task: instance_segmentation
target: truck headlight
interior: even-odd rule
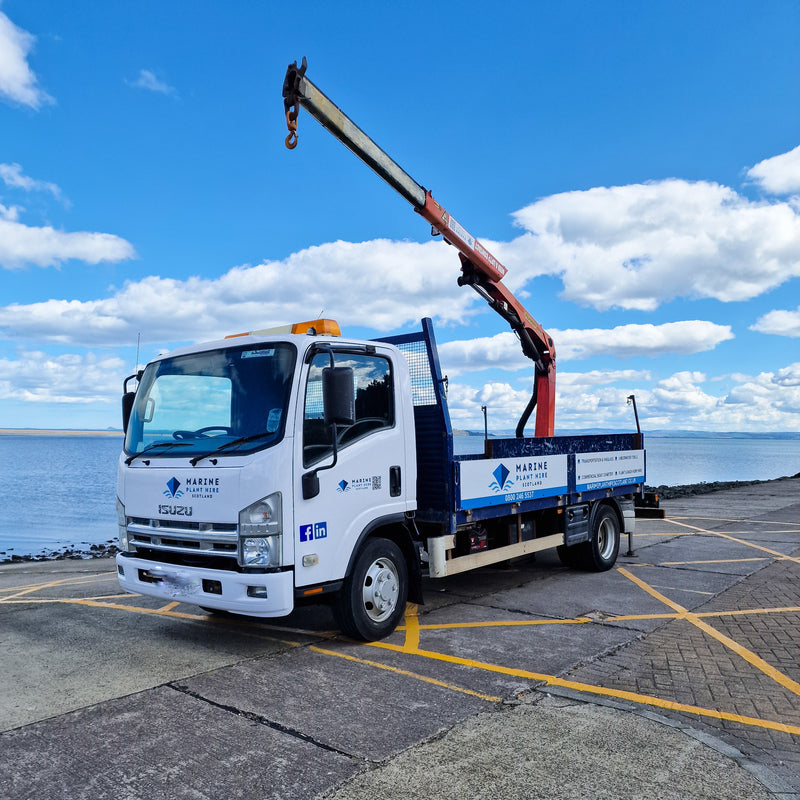
[[[127,552],[129,548],[127,522],[124,504],[117,497],[116,502],[116,506],[118,525],[118,544],[120,551]]]
[[[277,567],[281,565],[282,551],[281,493],[274,493],[241,510],[239,514],[239,534],[240,538],[239,563],[243,566]]]

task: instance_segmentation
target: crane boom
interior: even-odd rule
[[[471,286],[505,319],[520,338],[523,353],[536,364],[532,396],[516,428],[516,435],[522,438],[525,425],[536,408],[535,436],[554,436],[555,377],[556,373],[555,348],[552,339],[502,282],[507,270],[494,256],[434,199],[432,194],[412,178],[320,90],[305,75],[307,64],[304,57],[300,68],[295,62],[288,67],[284,81],[283,94],[289,134],[286,138],[286,146],[293,150],[297,143],[297,120],[300,107],[305,109],[360,159],[410,203],[419,214],[449,243],[459,250],[462,271],[457,283]]]

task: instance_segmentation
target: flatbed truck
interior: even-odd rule
[[[298,107],[305,107],[395,188],[407,182],[402,192],[461,254],[461,285],[472,285],[512,327],[535,366],[533,392],[513,438],[485,438],[483,454],[457,455],[432,322],[423,318],[420,331],[372,340],[347,339],[333,320],[319,319],[186,347],[155,359],[124,382],[122,403],[125,440],[118,467],[119,582],[127,591],[199,605],[206,610],[269,618],[289,615],[298,603],[328,602],[343,633],[368,642],[389,636],[402,617],[408,600],[423,604],[423,578],[437,579],[555,547],[567,566],[596,571],[609,570],[616,561],[622,532],[631,534],[635,525],[634,498],[641,494],[646,464],[642,433],[554,437],[555,347],[549,336],[501,283],[506,270],[496,259],[307,80],[304,66],[291,65],[283,85],[290,144],[296,144]],[[536,411],[536,436],[524,436],[525,423]]]

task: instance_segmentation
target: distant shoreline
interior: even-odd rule
[[[0,428],[0,435],[49,436],[89,436],[102,437],[115,436],[122,437],[124,432],[109,430],[71,430],[49,429],[16,429]]]

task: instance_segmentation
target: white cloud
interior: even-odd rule
[[[649,374],[623,371],[613,375],[615,386],[602,382],[603,373],[571,373],[556,383],[556,428],[561,431],[591,428],[611,430],[634,430],[633,410],[627,404],[628,394],[635,394],[642,428],[647,431],[661,428],[718,431],[800,431],[800,363],[794,363],[774,373],[768,372],[753,376],[739,375],[732,376],[735,385],[716,394],[710,389],[722,384],[698,371],[681,371],[651,384]],[[516,389],[507,383],[491,382],[475,387],[451,381],[447,399],[454,427],[475,430],[483,430],[481,406],[486,405],[490,430],[513,430],[530,396],[530,388]]]
[[[37,78],[29,66],[27,60],[36,40],[33,35],[14,25],[4,13],[0,10],[0,96],[10,101],[37,109],[46,104],[54,103],[53,99],[38,86]]]
[[[587,372],[577,373],[571,373],[563,372],[558,375],[557,380],[558,385],[562,387],[592,388],[598,386],[605,386],[617,383],[625,383],[629,385],[633,383],[651,380],[651,372],[644,370],[592,370]]]
[[[763,160],[748,170],[747,175],[765,191],[772,194],[780,195],[800,192],[800,145],[788,152]]]
[[[517,288],[537,275],[547,273],[560,276],[564,284],[563,298],[605,310],[615,306],[628,309],[651,310],[675,297],[712,298],[725,302],[750,299],[800,274],[800,212],[790,203],[752,202],[730,188],[713,183],[671,179],[650,183],[563,193],[544,198],[514,213],[514,219],[529,232],[506,245],[499,245],[497,254],[510,270],[505,282]]]
[[[669,354],[690,354],[711,350],[721,343],[734,338],[730,326],[699,320],[687,320],[658,325],[648,324],[629,324],[607,329],[595,329],[551,331],[556,344],[558,357],[563,360],[584,359],[600,354],[613,355],[622,358],[645,355],[654,357]]]
[[[34,179],[23,174],[21,166],[17,163],[9,164],[0,164],[0,177],[7,186],[16,188],[20,188],[26,191],[43,191],[48,192],[58,199],[61,199],[61,190],[56,184],[44,181]]]
[[[667,354],[688,354],[710,350],[722,342],[734,338],[731,327],[700,320],[689,320],[658,325],[648,324],[630,324],[607,329],[561,330],[551,329],[549,333],[555,342],[558,361],[583,359],[602,354],[624,358],[643,355],[656,356]],[[517,370],[529,367],[531,362],[522,354],[520,343],[512,332],[504,332],[494,336],[443,343],[439,347],[441,360],[451,374],[490,368]]]
[[[777,371],[773,379],[774,383],[781,386],[790,387],[800,387],[800,362],[796,362],[788,366]]]
[[[173,95],[177,91],[171,86],[157,78],[155,74],[150,70],[142,69],[139,73],[138,77],[133,81],[128,82],[131,86],[167,95]]]
[[[120,378],[125,369],[124,361],[114,356],[98,356],[92,353],[52,356],[40,351],[24,351],[17,360],[0,359],[0,400],[17,400],[34,403],[86,404],[116,402],[120,394]]]
[[[0,334],[10,337],[94,346],[99,340],[107,345],[130,344],[141,331],[143,342],[168,342],[212,339],[229,333],[314,318],[323,313],[345,325],[362,325],[384,332],[417,322],[423,316],[432,316],[444,323],[463,322],[478,296],[454,287],[458,269],[452,249],[440,242],[417,243],[378,240],[359,244],[336,242],[300,251],[284,260],[234,268],[217,279],[193,277],[183,281],[152,276],[137,282],[128,282],[110,298],[85,301],[52,300],[26,305],[11,305],[0,308]]]
[[[758,319],[749,329],[763,333],[772,334],[796,338],[800,337],[800,305],[797,310],[793,311],[785,310],[774,310],[769,312]]]
[[[68,232],[57,230],[49,226],[41,227],[27,226],[19,222],[17,208],[7,209],[0,207],[0,266],[9,269],[18,268],[30,264],[43,267],[58,265],[69,259],[76,259],[93,264],[103,261],[118,261],[132,258],[136,255],[133,246],[125,240],[112,234],[89,232]]]

